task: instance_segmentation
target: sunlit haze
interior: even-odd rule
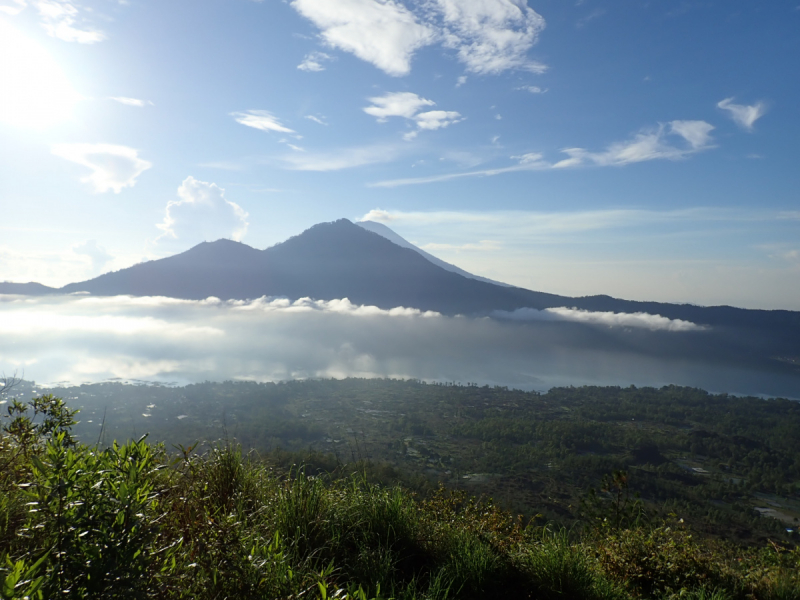
[[[48,127],[68,119],[72,114],[73,107],[79,97],[55,60],[39,45],[18,32],[7,22],[0,20],[0,80],[3,84],[0,88],[0,121],[13,127],[39,129]]]

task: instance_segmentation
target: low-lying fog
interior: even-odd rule
[[[625,315],[558,309],[543,311],[523,309],[509,313],[496,313],[490,318],[449,317],[402,308],[387,310],[355,306],[345,300],[324,301],[268,299],[224,302],[215,299],[189,301],[166,298],[30,297],[0,296],[0,371],[44,383],[65,382],[75,384],[118,378],[181,383],[235,379],[269,381],[315,377],[392,377],[491,384],[542,390],[555,385],[689,385],[717,392],[800,397],[800,376],[743,362],[714,331],[689,322],[671,320],[655,315]]]

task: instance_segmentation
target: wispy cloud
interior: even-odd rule
[[[582,148],[566,148],[561,151],[569,157],[555,162],[546,161],[543,153],[532,152],[510,158],[517,162],[507,166],[470,171],[434,175],[422,177],[387,180],[368,184],[368,187],[392,187],[448,181],[461,178],[494,176],[508,173],[524,171],[537,171],[595,166],[622,166],[652,160],[679,160],[712,147],[710,133],[714,127],[703,121],[673,121],[665,125],[661,124],[655,129],[641,131],[629,140],[613,143],[603,151],[592,152]],[[681,146],[675,146],[669,137],[682,139],[685,144]]]
[[[237,123],[263,131],[294,134],[295,131],[284,126],[280,122],[273,114],[265,110],[250,110],[243,112],[236,112],[230,113]]]
[[[671,133],[681,136],[688,142],[693,150],[699,150],[704,149],[710,146],[711,139],[710,132],[715,128],[705,121],[691,120],[675,120],[670,123]]]
[[[756,121],[766,113],[767,107],[765,103],[760,101],[753,105],[743,105],[733,103],[734,98],[730,97],[721,101],[716,105],[721,109],[727,111],[736,124],[746,131],[752,131]]]
[[[407,140],[414,139],[420,130],[434,130],[446,127],[463,120],[458,112],[437,110],[418,112],[424,107],[436,105],[433,101],[423,98],[411,92],[388,93],[383,96],[368,98],[373,105],[363,108],[364,112],[376,117],[379,122],[385,122],[391,117],[401,117],[413,121],[418,129],[407,133],[403,137]]]
[[[311,52],[305,56],[302,62],[296,67],[300,70],[311,72],[317,72],[325,70],[323,63],[332,59],[333,57],[323,52]]]
[[[703,331],[706,327],[684,320],[667,318],[660,315],[655,315],[642,312],[629,313],[599,312],[562,307],[540,310],[529,308],[523,308],[512,311],[493,311],[492,316],[499,319],[517,321],[570,321],[608,327],[619,327],[648,329],[652,331],[670,331],[674,332]]]
[[[513,239],[516,235],[527,236],[556,235],[623,228],[639,228],[647,225],[707,222],[751,222],[755,220],[777,220],[782,216],[775,213],[756,213],[732,209],[696,208],[667,211],[659,211],[629,208],[580,211],[547,212],[535,211],[444,211],[412,212],[378,209],[371,210],[360,219],[400,226],[428,226],[446,230],[452,227],[469,226],[488,233],[496,234],[497,239]]]
[[[620,166],[658,159],[677,160],[706,149],[710,148],[710,133],[715,127],[703,121],[673,121],[666,126],[662,124],[652,130],[644,130],[635,135],[633,139],[612,144],[603,152],[590,152],[580,148],[570,148],[561,150],[570,157],[552,165],[553,168],[575,167],[590,164],[601,166]],[[689,145],[682,147],[675,146],[668,141],[668,136],[676,136],[682,138]]]
[[[576,28],[581,29],[585,27],[592,21],[601,17],[607,13],[606,9],[599,8],[594,10],[585,16],[579,19],[576,23]]]
[[[27,7],[27,0],[4,0],[0,6],[0,13],[7,14],[13,16],[19,13]]]
[[[541,155],[531,153],[528,161],[521,161],[516,164],[506,167],[451,173],[421,177],[386,180],[367,184],[368,187],[389,188],[407,185],[414,185],[441,182],[464,178],[493,176],[513,172],[535,170],[541,170],[547,168],[547,164],[534,159],[534,157],[541,157]]]
[[[123,188],[134,186],[139,175],[152,167],[151,163],[139,157],[137,150],[126,146],[107,144],[82,144],[56,144],[51,147],[51,151],[55,155],[88,168],[93,172],[80,181],[92,184],[96,192],[101,193],[112,191],[119,194]]]
[[[306,115],[305,118],[322,125],[328,125],[323,119],[325,118],[324,117],[312,115]]]
[[[527,53],[536,42],[546,23],[540,15],[518,0],[432,0],[415,4],[411,10],[396,0],[293,0],[290,5],[319,28],[322,40],[330,47],[346,51],[394,76],[407,75],[411,69],[411,60],[417,49],[437,43],[455,51],[458,59],[471,73],[494,74],[510,69],[522,69],[541,73],[547,67],[527,57]]]
[[[522,86],[515,89],[519,90],[523,90],[527,91],[532,94],[544,94],[549,90],[538,86],[528,85],[526,86]]]
[[[35,0],[33,4],[38,10],[44,29],[51,36],[69,42],[75,42],[85,44],[90,44],[102,41],[107,38],[103,32],[92,27],[87,22],[79,22],[79,10],[74,3],[68,0]]]
[[[141,108],[149,105],[152,106],[153,102],[146,100],[139,99],[135,98],[125,97],[110,97],[110,99],[124,105],[128,106],[137,107]]]
[[[239,242],[247,232],[249,215],[240,205],[225,198],[225,190],[212,183],[199,181],[189,175],[182,183],[177,192],[180,200],[172,200],[167,203],[163,221],[155,226],[163,231],[156,241],[166,238],[178,240],[184,244],[194,244],[204,241],[212,241],[222,238],[229,238]]]
[[[285,169],[289,170],[326,172],[335,171],[373,164],[389,162],[399,157],[402,153],[401,149],[392,145],[369,145],[365,146],[340,148],[326,152],[319,152],[295,153],[284,156],[279,159]]]

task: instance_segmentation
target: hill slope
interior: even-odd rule
[[[405,306],[451,314],[462,313],[470,314],[527,307],[541,308],[564,305],[569,299],[559,296],[498,285],[465,277],[437,266],[413,250],[400,247],[385,238],[343,219],[332,223],[321,223],[282,243],[262,251],[228,240],[204,243],[178,255],[146,263],[61,288],[61,293],[88,292],[94,295],[159,295],[189,299],[201,299],[211,296],[227,299],[257,298],[261,296],[310,297],[317,299],[349,298],[353,303],[374,305],[386,308]]]

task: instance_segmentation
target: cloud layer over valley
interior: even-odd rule
[[[449,317],[408,308],[382,309],[351,304],[347,299],[327,301],[271,299],[223,302],[212,298],[200,302],[150,297],[94,297],[82,296],[29,298],[0,295],[0,325],[4,338],[0,369],[43,383],[99,381],[115,378],[182,383],[225,379],[280,380],[321,377],[394,377],[495,384],[534,389],[573,384],[662,385],[672,383],[740,393],[797,396],[800,378],[787,372],[759,372],[759,365],[743,365],[735,353],[724,354],[734,338],[721,339],[714,330],[653,315],[620,315],[560,309],[539,312],[526,309],[490,318]]]

